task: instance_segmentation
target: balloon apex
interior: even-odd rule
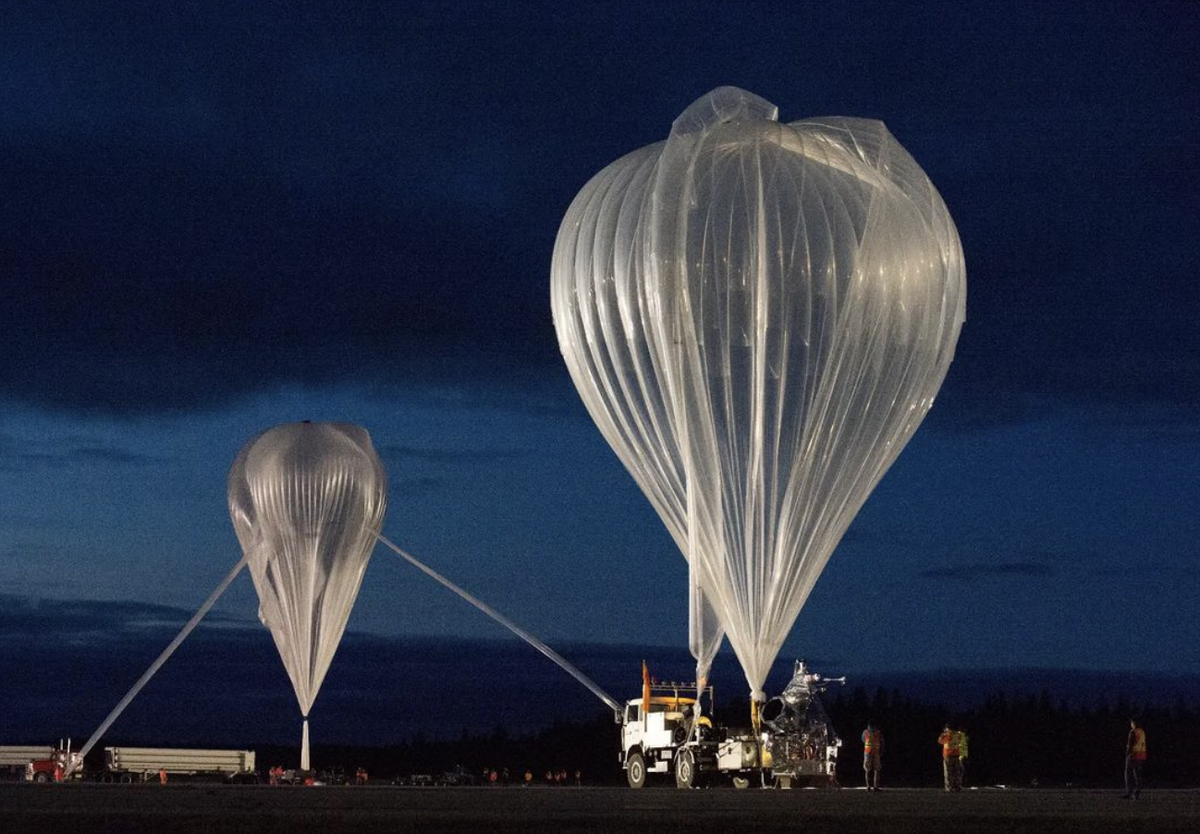
[[[757,120],[778,121],[778,107],[760,96],[735,86],[720,86],[697,99],[677,117],[672,126],[672,134],[683,135],[708,131],[720,125],[732,122]]]

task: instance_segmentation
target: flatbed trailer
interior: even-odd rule
[[[201,780],[214,780],[243,783],[254,783],[259,780],[256,770],[255,752],[246,750],[108,747],[105,750],[105,769],[98,777],[103,781],[130,783],[157,780],[162,776]]]
[[[52,746],[26,746],[6,745],[0,747],[0,778],[11,780],[19,780],[28,779],[27,770],[30,764],[35,761],[45,761],[53,759],[56,749]]]

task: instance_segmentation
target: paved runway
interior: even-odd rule
[[[917,833],[946,832],[1196,832],[1200,831],[1200,791],[1150,791],[1137,802],[1121,800],[1120,791],[978,790],[949,796],[935,790],[886,790],[874,795],[851,789],[829,792],[714,789],[688,792],[663,787],[636,791],[625,788],[457,788],[205,786],[193,785],[60,785],[0,784],[0,832],[70,831],[76,834],[220,834],[237,831],[246,834],[370,834],[374,832],[621,832],[792,832]]]

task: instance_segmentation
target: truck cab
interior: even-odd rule
[[[703,734],[711,727],[711,721],[703,715],[698,698],[682,695],[689,687],[695,695],[695,684],[666,683],[649,685],[642,698],[630,699],[625,703],[622,727],[621,763],[631,787],[644,788],[649,775],[675,773],[678,781],[682,767],[684,781],[690,785],[695,778],[699,743]],[[711,706],[711,687],[699,693],[703,697],[706,692]]]

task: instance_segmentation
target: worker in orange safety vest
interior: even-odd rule
[[[865,780],[865,784],[868,791],[879,791],[879,782],[881,767],[881,760],[883,745],[883,734],[870,719],[862,735],[864,758],[863,763]]]
[[[960,735],[947,723],[938,738],[938,743],[942,745],[944,781],[944,788],[946,792],[959,792],[962,787],[962,774],[960,756]]]
[[[1125,768],[1125,799],[1139,799],[1142,783],[1142,772],[1147,756],[1145,731],[1139,724],[1136,719],[1130,719],[1130,730],[1127,738]]]

